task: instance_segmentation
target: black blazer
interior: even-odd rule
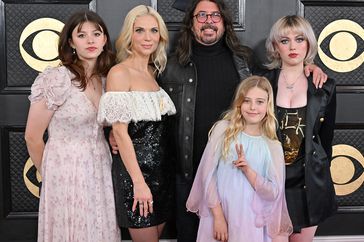
[[[308,211],[310,219],[310,224],[318,224],[323,221],[337,210],[337,206],[335,198],[335,193],[331,176],[330,169],[332,154],[332,143],[335,125],[336,107],[336,85],[334,79],[328,79],[322,88],[316,89],[312,81],[311,75],[308,80],[307,102],[304,153],[305,153],[305,180]],[[264,75],[272,84],[274,95],[274,104],[276,99],[280,70],[276,69],[266,72]]]

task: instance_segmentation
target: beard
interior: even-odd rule
[[[212,45],[219,41],[221,38],[223,34],[224,33],[218,33],[218,29],[215,25],[209,24],[204,24],[200,29],[198,33],[194,33],[196,41],[204,45]],[[215,32],[214,33],[208,34],[204,33],[205,29],[206,31],[208,29],[209,29]]]

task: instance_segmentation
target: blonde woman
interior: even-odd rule
[[[264,242],[269,241],[286,241],[292,229],[286,206],[284,191],[284,182],[285,176],[282,146],[277,139],[273,103],[273,92],[268,80],[259,76],[252,76],[242,81],[237,89],[234,101],[222,120],[216,123],[212,130],[198,169],[187,203],[188,210],[197,213],[200,219],[197,242],[214,241]]]
[[[158,241],[169,213],[173,193],[171,192],[172,186],[173,171],[170,166],[171,161],[167,159],[167,123],[169,116],[176,112],[173,102],[167,94],[156,82],[156,78],[166,67],[166,49],[168,41],[168,34],[167,29],[160,15],[152,7],[141,5],[134,8],[127,14],[120,34],[116,42],[117,58],[119,63],[112,68],[107,76],[106,87],[106,92],[101,98],[98,118],[99,122],[112,125],[113,134],[120,152],[114,158],[112,171],[118,221],[120,226],[128,229],[133,241],[140,242],[144,241],[153,242]]]
[[[308,21],[302,17],[293,15],[280,18],[273,26],[266,43],[267,52],[270,62],[267,66],[271,70],[265,75],[271,82],[273,87],[276,107],[276,115],[279,124],[278,137],[283,145],[286,168],[286,194],[288,210],[294,227],[294,232],[290,237],[290,242],[312,242],[317,226],[336,211],[335,193],[330,173],[330,164],[332,153],[332,143],[335,124],[336,102],[335,81],[329,78],[322,88],[316,89],[312,82],[312,76],[306,77],[304,73],[304,66],[313,62],[317,52],[317,42],[312,28]]]

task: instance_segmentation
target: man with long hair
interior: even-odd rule
[[[182,25],[178,43],[175,53],[168,58],[166,69],[159,78],[160,85],[166,90],[174,102],[177,112],[173,126],[172,141],[175,145],[175,155],[172,159],[176,162],[176,212],[177,238],[178,242],[195,242],[198,228],[198,217],[194,214],[186,211],[186,203],[203,151],[208,139],[208,132],[221,113],[229,107],[236,88],[241,80],[245,79],[258,69],[253,58],[252,49],[242,45],[234,31],[232,17],[223,0],[192,0],[186,12]],[[315,68],[325,79],[325,75],[319,68]]]
[[[202,153],[207,142],[209,130],[215,121],[219,119],[220,114],[227,109],[232,99],[235,89],[240,81],[250,76],[254,66],[251,57],[252,51],[247,47],[241,45],[233,27],[232,18],[225,4],[222,0],[209,1],[205,0],[194,0],[186,11],[175,53],[168,58],[167,67],[160,79],[160,83],[170,95],[176,105],[178,113],[174,124],[174,141],[176,145],[176,190],[176,212],[177,238],[178,242],[195,242],[198,228],[198,217],[194,214],[186,211],[186,203]]]

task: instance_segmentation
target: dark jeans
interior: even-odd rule
[[[184,178],[182,178],[177,174],[176,181],[176,192],[175,190],[176,198],[176,218],[177,238],[177,242],[196,242],[197,232],[198,230],[199,220],[197,215],[191,212],[187,212],[186,205],[187,198],[188,198],[193,181],[186,182]]]

